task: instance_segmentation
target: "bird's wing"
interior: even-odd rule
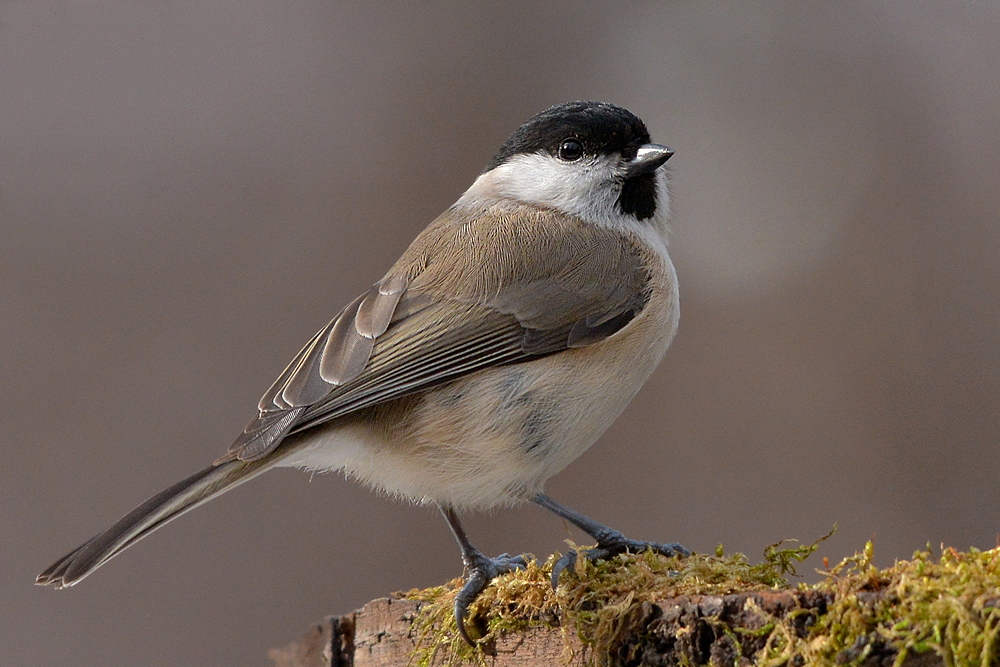
[[[599,342],[626,326],[645,305],[649,291],[648,249],[626,236],[553,213],[526,208],[488,212],[462,223],[446,213],[420,235],[384,279],[356,299],[309,341],[260,400],[259,412],[221,460],[255,461],[273,451],[287,435],[491,366],[516,363]]]

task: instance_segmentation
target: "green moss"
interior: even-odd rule
[[[899,666],[911,655],[933,652],[948,666],[979,665],[989,667],[1000,663],[1000,548],[987,551],[970,550],[964,554],[948,547],[936,558],[929,549],[916,552],[910,561],[900,561],[882,570],[872,565],[873,546],[870,541],[861,553],[845,560],[827,573],[827,578],[812,588],[832,593],[834,601],[805,638],[773,646],[761,664],[784,664],[789,657],[800,656],[803,665],[826,666],[863,663],[871,655],[888,651],[895,654],[894,665]]]
[[[451,606],[462,582],[459,578],[444,586],[406,593],[403,597],[425,602],[414,625],[419,645],[410,662],[417,667],[487,663],[486,650],[498,636],[535,627],[559,627],[566,638],[566,662],[573,658],[569,633],[576,633],[586,650],[587,663],[603,664],[619,653],[624,641],[634,637],[642,622],[644,604],[684,595],[713,595],[770,590],[815,591],[831,599],[825,615],[801,608],[779,618],[754,607],[754,611],[768,621],[760,629],[731,628],[719,621],[715,630],[731,639],[735,647],[762,646],[754,655],[755,664],[804,667],[860,664],[873,657],[894,656],[897,667],[913,654],[934,651],[948,666],[997,665],[1000,658],[1000,549],[962,553],[949,549],[936,558],[927,550],[883,570],[871,565],[872,545],[824,573],[827,577],[817,584],[791,587],[786,578],[818,545],[823,538],[810,546],[771,545],[760,564],[751,564],[743,554],[724,555],[721,545],[714,555],[695,554],[687,558],[668,558],[654,554],[624,555],[595,564],[580,558],[573,572],[565,572],[556,591],[548,583],[555,556],[543,563],[531,562],[527,569],[498,578],[470,608],[471,632],[482,637],[479,647],[469,647],[457,635]],[[816,615],[814,624],[804,630],[802,614]]]

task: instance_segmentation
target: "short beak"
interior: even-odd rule
[[[643,174],[651,173],[664,164],[673,154],[673,150],[665,146],[656,144],[645,144],[638,149],[636,156],[626,166],[626,179]]]

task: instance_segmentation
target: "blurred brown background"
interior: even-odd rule
[[[1000,530],[1000,221],[1000,7],[995,3],[754,3],[675,2],[379,4],[302,1],[5,0],[0,6],[0,387],[3,399],[0,529],[0,661],[5,665],[264,665],[266,648],[285,643],[323,614],[344,612],[390,591],[441,582],[462,572],[457,547],[436,512],[386,500],[338,477],[276,471],[182,518],[67,592],[32,587],[36,572],[152,494],[219,456],[252,413],[258,397],[304,341],[350,299],[378,279],[418,231],[460,194],[517,124],[553,103],[589,97],[623,104],[645,118],[656,140],[674,147],[674,256],[682,284],[682,329],[662,366],[622,418],[588,454],[550,483],[552,495],[636,537],[678,541],[703,552],[721,543],[757,558],[766,544],[788,536],[810,541],[840,523],[821,554],[840,559],[874,536],[881,564],[931,543],[991,548]],[[572,535],[553,516],[530,507],[467,519],[470,533],[484,551],[551,553]]]

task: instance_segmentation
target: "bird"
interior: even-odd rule
[[[520,125],[456,202],[422,231],[382,279],[347,305],[303,347],[260,399],[256,413],[225,453],[212,464],[159,493],[39,574],[36,584],[64,588],[75,585],[106,562],[173,519],[276,466],[313,471],[336,471],[395,497],[438,507],[459,545],[467,576],[453,606],[459,634],[470,645],[475,643],[467,628],[469,606],[496,576],[526,567],[524,556],[488,557],[472,545],[458,514],[531,502],[573,523],[597,542],[591,550],[571,551],[555,562],[552,585],[580,554],[594,561],[621,553],[651,550],[670,556],[690,553],[679,544],[632,540],[545,495],[544,483],[584,453],[621,413],[660,362],[676,332],[679,315],[677,275],[667,251],[670,198],[666,163],[674,151],[652,141],[645,123],[629,110],[606,102],[578,101],[552,106]]]

